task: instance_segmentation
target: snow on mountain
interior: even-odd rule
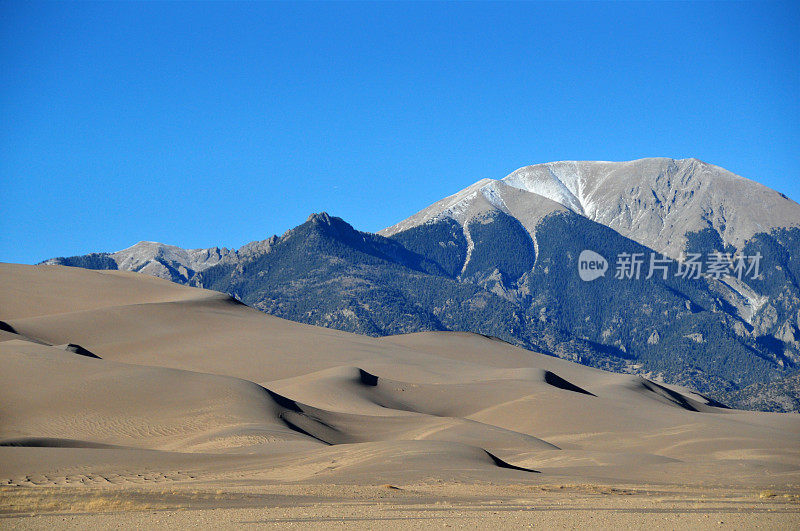
[[[724,243],[739,247],[754,235],[778,227],[800,226],[800,205],[772,189],[713,165],[694,159],[647,158],[628,162],[562,161],[522,167],[500,180],[484,179],[379,233],[388,236],[447,216],[461,223],[494,209],[513,215],[529,230],[556,208],[543,198],[613,229],[625,236],[673,257],[677,257],[685,247],[687,234],[709,228],[719,233]],[[514,209],[509,208],[510,203],[517,205]]]
[[[542,217],[556,210],[565,210],[562,204],[543,195],[533,193],[511,185],[501,180],[483,179],[459,192],[438,202],[393,226],[378,232],[384,236],[390,236],[422,224],[436,221],[445,218],[451,218],[463,225],[468,221],[493,211],[501,211],[516,218],[531,231]]]

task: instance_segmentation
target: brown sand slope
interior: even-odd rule
[[[89,271],[72,268],[0,264],[0,457],[0,485],[199,483],[229,482],[400,483],[432,479],[534,483],[557,481],[740,485],[790,485],[800,483],[800,415],[743,412],[720,408],[702,396],[637,377],[607,373],[517,348],[497,340],[466,333],[426,333],[376,339],[291,322],[265,315],[218,293],[179,286],[155,278],[130,273]]]

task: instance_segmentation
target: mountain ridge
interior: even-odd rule
[[[719,232],[724,242],[739,247],[758,232],[767,232],[775,227],[800,226],[800,206],[784,195],[757,182],[696,158],[674,159],[659,157],[619,162],[597,161],[557,161],[521,167],[499,180],[483,179],[378,233],[389,236],[442,216],[449,216],[463,223],[463,213],[469,215],[471,198],[481,201],[479,192],[496,208],[502,209],[508,190],[498,187],[500,183],[544,197],[579,214],[612,228],[623,235],[676,259],[686,244],[685,233],[711,228]],[[713,188],[733,185],[737,190],[719,190],[735,196],[738,208],[746,210],[746,216],[739,215]],[[691,218],[691,224],[681,223],[682,216]],[[675,186],[674,180],[680,181],[682,187]],[[743,221],[743,217],[754,218]]]
[[[674,160],[661,158],[618,163],[552,163],[525,167],[500,180],[484,179],[377,234],[358,231],[341,219],[323,212],[310,215],[306,222],[282,234],[235,249],[213,248],[181,253],[179,247],[137,244],[139,253],[121,252],[50,260],[46,263],[105,269],[138,266],[139,271],[187,284],[225,292],[262,311],[292,320],[376,336],[432,330],[463,330],[494,336],[516,345],[601,368],[634,373],[693,388],[722,402],[777,409],[798,407],[790,383],[770,389],[770,382],[786,382],[800,364],[800,233],[794,215],[799,206],[773,191],[765,192],[792,212],[785,225],[744,237],[764,220],[749,207],[724,218],[733,228],[714,223],[716,209],[702,214],[703,202],[726,192],[711,185],[719,182],[753,183],[719,168],[693,159]],[[673,260],[668,277],[625,282],[606,277],[587,284],[577,277],[577,258],[583,249],[601,250],[613,262],[614,254],[669,254],[669,241],[686,240],[681,251],[763,253],[766,266],[757,279],[718,278],[680,279]],[[659,195],[687,179],[704,193],[688,194],[695,219],[672,230],[672,240],[655,231],[627,236],[613,227],[591,219],[586,183],[602,183],[593,164],[607,165],[606,178],[635,178],[635,171],[619,173],[620,163],[650,172],[638,189],[624,186],[619,201],[631,201],[634,210],[653,204],[637,202],[651,182],[660,182]],[[545,188],[555,182],[541,171],[572,172],[570,164],[589,164],[561,188]],[[565,189],[579,202],[571,207],[542,194]],[[729,193],[729,202],[718,202],[730,211],[742,195],[760,197],[749,189]],[[746,388],[770,400],[749,399]],[[664,243],[659,249],[641,242]]]

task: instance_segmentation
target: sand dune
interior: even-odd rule
[[[290,322],[259,313],[219,293],[184,287],[143,275],[46,266],[4,265],[0,265],[0,456],[0,485],[36,486],[79,485],[128,487],[154,485],[361,484],[449,481],[536,485],[550,482],[759,486],[800,484],[800,415],[745,412],[727,409],[693,392],[629,375],[612,374],[521,349],[476,334],[433,332],[376,339]]]

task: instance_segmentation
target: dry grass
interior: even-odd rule
[[[125,511],[146,510],[158,508],[149,503],[142,502],[131,497],[130,493],[114,492],[104,492],[80,489],[4,487],[0,489],[0,514],[28,514],[59,513],[91,513]]]
[[[795,489],[790,490],[789,492],[777,492],[773,490],[769,489],[763,490],[759,492],[758,497],[761,499],[774,499],[781,498],[786,500],[790,502],[800,502],[800,492]]]
[[[74,487],[45,487],[41,488],[17,487],[0,487],[0,514],[92,513],[159,510],[173,510],[184,509],[194,505],[202,505],[212,502],[218,502],[228,497],[222,491],[208,492],[189,490],[163,490],[97,489]]]

